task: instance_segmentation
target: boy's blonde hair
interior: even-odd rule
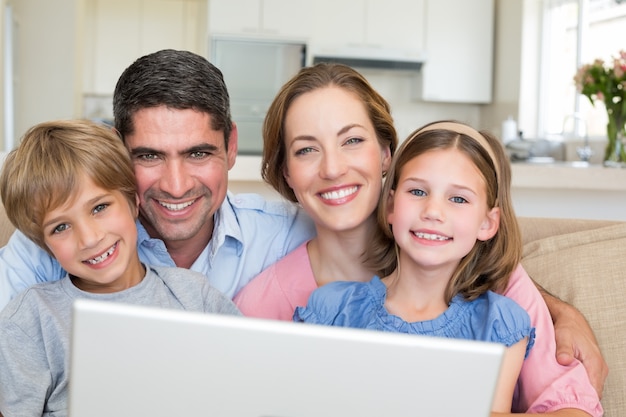
[[[507,285],[509,277],[521,260],[522,248],[521,234],[514,211],[510,193],[511,175],[510,163],[502,146],[498,139],[487,132],[479,132],[467,125],[453,121],[443,121],[429,124],[416,130],[403,142],[394,156],[382,192],[377,214],[378,224],[372,244],[365,253],[366,265],[383,277],[392,273],[397,267],[396,248],[391,228],[387,221],[390,190],[395,190],[402,169],[409,162],[423,153],[437,149],[456,149],[468,157],[480,171],[485,181],[488,208],[500,207],[500,220],[498,230],[494,237],[486,241],[477,241],[473,248],[460,262],[447,287],[445,296],[448,303],[455,294],[460,294],[470,301],[488,290],[503,291]]]
[[[84,173],[98,186],[108,190],[120,191],[126,198],[131,208],[136,209],[136,182],[129,154],[123,143],[111,128],[88,121],[64,121],[60,120],[42,123],[30,128],[22,138],[19,146],[7,155],[0,177],[0,194],[8,217],[12,224],[30,239],[49,252],[44,240],[42,227],[45,214],[76,197],[79,177]]]

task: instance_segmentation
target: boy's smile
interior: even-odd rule
[[[137,254],[136,248],[137,234],[135,222],[136,212],[121,192],[106,190],[96,185],[90,177],[83,173],[79,175],[78,185],[72,197],[61,205],[46,213],[43,224],[45,243],[64,269],[70,274],[75,285],[82,290],[104,293],[118,291],[134,286],[141,281],[145,273]]]

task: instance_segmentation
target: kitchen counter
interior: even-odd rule
[[[529,163],[517,162],[512,164],[512,196],[516,214],[522,216],[616,220],[626,220],[626,169],[608,168],[598,165],[581,166],[581,163],[574,162],[554,163]],[[235,165],[229,174],[229,189],[234,192],[256,192],[270,199],[281,198],[274,190],[262,181],[260,176],[261,156],[238,155]]]
[[[512,188],[530,188],[564,190],[585,190],[626,192],[626,169],[608,168],[601,165],[585,165],[581,162],[545,163],[529,163],[517,162],[512,164]]]

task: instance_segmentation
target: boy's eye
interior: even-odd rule
[[[52,231],[53,234],[61,233],[66,230],[69,229],[69,225],[67,224],[59,224],[61,225],[57,225]]]

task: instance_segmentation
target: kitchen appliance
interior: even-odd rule
[[[305,65],[306,53],[306,44],[297,42],[219,37],[213,37],[210,43],[210,61],[222,71],[230,95],[232,118],[238,128],[238,153],[246,155],[260,155],[262,151],[262,124],[268,108],[280,88]]]

